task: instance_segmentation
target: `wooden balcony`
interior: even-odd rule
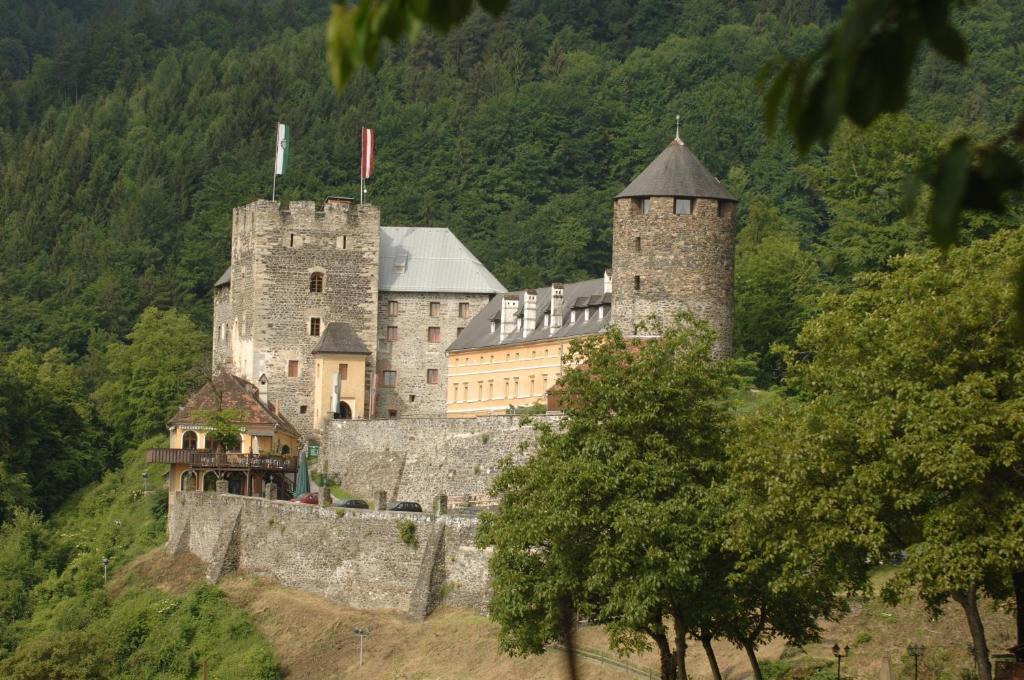
[[[146,450],[146,463],[184,464],[196,468],[208,468],[250,470],[262,470],[280,472],[296,472],[298,465],[297,456],[250,455],[238,452],[216,453],[203,449],[156,448]]]

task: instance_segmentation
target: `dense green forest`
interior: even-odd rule
[[[893,256],[930,247],[923,215],[903,210],[904,180],[928,154],[963,131],[985,140],[1008,128],[1024,96],[1024,6],[1014,0],[978,0],[955,14],[970,51],[966,68],[927,52],[916,67],[909,107],[863,130],[843,126],[830,145],[799,157],[788,139],[765,134],[758,73],[774,56],[803,54],[819,45],[844,3],[822,0],[514,0],[498,20],[479,13],[445,36],[426,32],[414,43],[389,47],[377,71],[360,73],[341,94],[329,82],[323,54],[325,3],[321,0],[49,0],[0,2],[0,515],[3,545],[44,542],[32,524],[52,516],[76,490],[122,465],[122,455],[155,432],[205,372],[212,285],[229,261],[230,208],[270,194],[274,124],[283,119],[294,132],[290,168],[278,186],[283,200],[356,194],[360,126],[377,130],[377,167],[368,189],[386,224],[448,226],[512,289],[598,275],[611,261],[611,198],[666,145],[680,114],[682,138],[741,201],[736,273],[737,353],[747,358],[765,388],[780,381],[783,366],[771,345],[792,342],[802,325],[821,311],[822,295],[850,292],[859,273],[890,270]],[[88,593],[96,578],[68,591],[40,587],[75,571],[78,556],[97,547],[59,543],[59,549],[31,552],[33,564],[0,562],[0,587],[27,605],[0,610],[1,657],[10,653],[37,603]],[[970,215],[962,236],[968,241],[1020,223],[1019,204],[1008,215]]]

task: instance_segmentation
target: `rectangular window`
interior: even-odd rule
[[[534,376],[530,376],[530,390],[529,395],[532,396],[536,394],[535,389],[535,380]]]
[[[435,385],[439,383],[439,369],[427,369],[426,374],[426,378],[427,384]]]
[[[339,368],[338,372],[341,380],[348,380],[347,369],[347,364],[339,364]]]
[[[388,316],[395,317],[398,313],[398,302],[393,300],[388,302]]]
[[[458,402],[459,392],[459,388],[458,383],[453,383],[452,390],[452,403]]]
[[[307,406],[305,405],[300,405],[299,409],[299,413],[304,415],[307,411]]]
[[[396,386],[397,382],[397,372],[392,370],[384,370],[383,373],[383,387],[392,387]]]
[[[634,238],[634,252],[638,253],[641,252],[641,238],[642,237],[638,236]]]
[[[469,383],[463,383],[464,402],[465,401],[469,402]]]
[[[459,318],[469,318],[469,303],[463,302],[459,304]]]
[[[687,198],[675,198],[675,207],[674,212],[678,215],[688,215],[692,213],[693,199]]]
[[[640,209],[643,214],[649,214],[652,208],[651,203],[651,198],[647,197],[648,198],[640,198]]]
[[[440,302],[429,302],[429,315],[432,317],[440,317]]]
[[[494,391],[493,380],[489,380],[488,383],[488,400],[492,400],[493,399]]]
[[[309,330],[311,336],[319,336],[321,331],[321,319],[317,317],[313,317],[310,319]]]
[[[504,384],[504,398],[507,399],[510,397],[510,385],[509,380],[510,379],[506,378]]]
[[[396,341],[398,338],[398,326],[388,326],[386,330],[386,341]]]
[[[347,235],[343,235],[342,238],[342,249],[347,249]]]
[[[295,238],[294,234],[290,234],[290,247],[294,247],[295,244],[294,243]]]
[[[411,394],[409,396],[409,401],[410,403],[414,403],[417,395]]]
[[[299,371],[299,360],[288,360],[288,377],[295,378],[293,377],[298,377]]]
[[[518,377],[513,379],[513,398],[518,398],[520,394],[519,387],[519,381]]]
[[[638,275],[634,276],[634,290],[640,290],[641,288],[641,282],[640,277],[641,276]]]
[[[729,202],[722,200],[718,200],[717,205],[717,211],[718,217],[724,217],[727,215]]]
[[[397,418],[398,414],[397,410],[393,409],[389,409],[388,412],[388,418],[393,419]]]
[[[441,334],[440,327],[428,327],[427,332],[427,338],[428,342],[435,343],[439,343],[441,340]]]
[[[464,329],[464,327],[457,327],[456,330],[456,337],[460,336]]]

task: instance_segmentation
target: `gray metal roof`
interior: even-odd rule
[[[362,354],[367,355],[371,353],[364,343],[349,324],[335,321],[328,323],[321,336],[319,341],[312,351],[313,354],[323,353],[338,354]]]
[[[737,200],[707,169],[682,141],[676,138],[615,198],[660,196],[716,198],[733,201]]]
[[[504,293],[506,289],[448,228],[407,227],[381,226],[380,239],[380,266],[379,287],[381,291],[396,292],[421,292]]]
[[[406,227],[381,227],[379,258],[379,290],[393,292],[445,292],[503,294],[507,290],[448,228]],[[230,265],[215,284],[214,288],[231,283]]]
[[[463,331],[446,350],[454,351],[511,345],[528,342],[589,335],[603,332],[611,322],[611,309],[612,293],[604,293],[604,277],[564,285],[563,319],[561,328],[552,333],[551,328],[543,325],[544,316],[550,311],[551,287],[537,288],[537,301],[536,328],[512,331],[502,342],[500,338],[500,313],[503,296],[495,296],[467,325]],[[598,319],[597,304],[593,305],[589,320],[584,320],[584,313],[577,307],[575,323],[571,321],[574,302],[581,301],[586,308],[591,299],[607,306],[602,317]],[[519,298],[518,318],[523,316],[523,306],[524,290],[509,294]],[[498,330],[491,331],[491,320],[498,320]]]

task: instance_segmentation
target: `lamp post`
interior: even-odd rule
[[[359,637],[360,642],[359,653],[359,666],[362,667],[363,655],[363,640],[370,634],[367,628],[356,627],[353,631],[355,635]]]
[[[105,585],[107,582],[108,573],[109,557],[105,556],[102,561],[103,565],[104,583]]]
[[[841,659],[849,656],[849,651],[850,649],[848,645],[844,647],[842,652],[838,643],[833,645],[832,651],[837,660],[837,674],[836,676],[837,680],[841,680]]]
[[[142,477],[143,475],[144,487],[144,495],[149,493],[148,492],[148,478],[149,474],[148,471],[144,471]]]
[[[925,647],[922,645],[914,643],[908,646],[907,650],[908,654],[914,658],[914,680],[917,680],[919,669],[919,658],[924,655]]]

